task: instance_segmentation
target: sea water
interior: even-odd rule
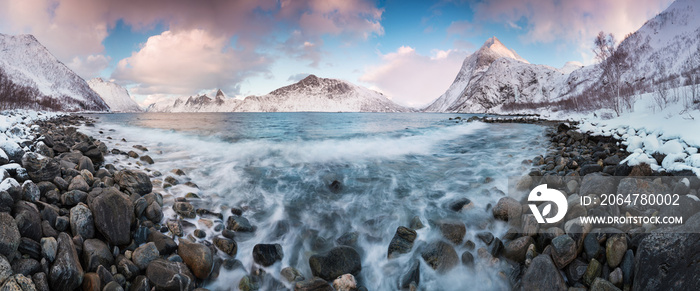
[[[507,177],[525,174],[530,166],[522,161],[544,153],[545,146],[544,127],[526,124],[490,124],[449,119],[456,117],[466,119],[473,115],[461,114],[392,113],[143,113],[138,114],[89,114],[98,120],[94,127],[81,127],[82,131],[91,134],[113,148],[128,152],[135,144],[146,146],[155,163],[148,165],[123,155],[108,155],[105,161],[121,168],[138,168],[152,173],[161,172],[163,176],[153,178],[159,182],[168,176],[197,184],[196,188],[181,184],[163,190],[162,183],[155,183],[154,191],[163,194],[165,219],[177,217],[170,207],[174,199],[193,192],[202,198],[192,200],[196,207],[223,213],[225,218],[213,222],[224,225],[232,207],[243,209],[243,214],[257,229],[253,234],[236,234],[237,257],[244,267],[229,271],[222,270],[218,279],[208,282],[206,287],[213,290],[237,290],[240,279],[253,269],[252,248],[259,243],[281,243],[284,253],[282,261],[263,269],[281,282],[286,282],[278,272],[287,265],[297,268],[308,278],[312,277],[308,262],[310,256],[337,246],[336,240],[346,233],[357,234],[356,247],[361,255],[363,269],[357,277],[360,284],[371,290],[397,290],[400,279],[415,260],[420,262],[420,290],[501,290],[510,288],[507,278],[513,268],[504,260],[493,266],[479,259],[477,249],[488,246],[476,237],[477,233],[488,231],[499,237],[507,231],[505,223],[493,220],[490,208],[507,192]],[[466,223],[467,233],[464,242],[453,246],[459,256],[468,251],[475,256],[475,267],[458,266],[445,273],[436,273],[421,259],[420,250],[428,243],[442,239],[440,231],[432,222],[444,219],[458,220]],[[392,259],[387,259],[388,246],[398,226],[407,226],[416,215],[426,227],[417,230],[418,235],[411,252]],[[221,232],[208,228],[197,219],[186,219],[195,226],[185,228],[188,234],[196,228],[206,229],[208,241]],[[467,197],[474,205],[458,212],[449,209],[449,203]],[[187,174],[185,178],[171,174],[172,169],[181,169]],[[469,239],[477,246],[473,251],[463,245]],[[328,187],[335,181],[341,182],[338,190]]]

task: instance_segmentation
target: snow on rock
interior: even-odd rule
[[[13,178],[7,178],[0,183],[0,191],[3,191],[8,192],[9,189],[16,187],[20,187],[20,184]]]
[[[69,111],[108,111],[109,107],[88,85],[85,81],[57,59],[32,35],[8,35],[0,33],[0,67],[10,78],[15,84],[35,88],[42,94],[56,102],[58,108],[51,108]]]
[[[242,100],[226,97],[220,89],[214,98],[204,95],[193,96],[151,104],[146,110],[150,112],[410,112],[410,109],[397,105],[380,93],[342,80],[322,78],[310,75],[297,83],[280,88],[262,96],[249,96]]]
[[[142,110],[131,97],[125,88],[115,83],[104,80],[100,78],[95,78],[87,81],[87,82],[91,89],[95,91],[107,104],[113,112],[141,112]]]

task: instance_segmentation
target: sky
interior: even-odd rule
[[[32,34],[61,61],[85,79],[99,77],[123,85],[141,106],[165,99],[211,92],[220,88],[231,98],[264,94],[313,74],[320,77],[341,79],[379,91],[398,104],[414,107],[424,106],[444,93],[454,79],[465,57],[477,50],[492,35],[531,63],[561,68],[569,61],[593,64],[592,43],[598,31],[612,32],[619,39],[641,27],[645,21],[664,10],[672,0],[602,0],[580,1],[542,0],[422,1],[390,0],[89,0],[0,0],[0,34]]]

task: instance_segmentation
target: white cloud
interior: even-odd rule
[[[430,56],[421,55],[412,48],[407,46],[401,46],[397,51],[381,56],[382,63],[366,70],[359,80],[370,84],[374,88],[383,93],[396,102],[403,105],[414,107],[420,107],[429,103],[441,95],[450,85],[456,76],[467,53],[463,51],[449,50],[434,50]]]
[[[108,67],[111,57],[98,54],[100,55],[89,55],[86,57],[76,56],[68,63],[65,64],[72,70],[84,79],[87,80],[92,78],[97,75],[104,69]]]
[[[112,76],[121,83],[134,83],[138,84],[131,89],[136,94],[142,95],[157,94],[175,94],[184,95],[193,94],[203,89],[221,88],[227,91],[233,92],[237,89],[236,85],[246,77],[267,70],[270,60],[253,52],[244,50],[235,50],[231,48],[227,37],[212,35],[204,30],[195,29],[176,32],[166,31],[159,35],[150,37],[139,51],[120,61]]]

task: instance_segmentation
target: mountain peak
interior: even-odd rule
[[[494,36],[485,41],[481,48],[475,53],[481,60],[482,56],[486,61],[481,65],[489,65],[493,61],[500,58],[505,57],[517,60],[526,63],[530,63],[521,57],[513,50],[508,48],[497,38]]]
[[[225,96],[225,95],[221,89],[218,89],[215,96],[217,98],[224,98]]]

